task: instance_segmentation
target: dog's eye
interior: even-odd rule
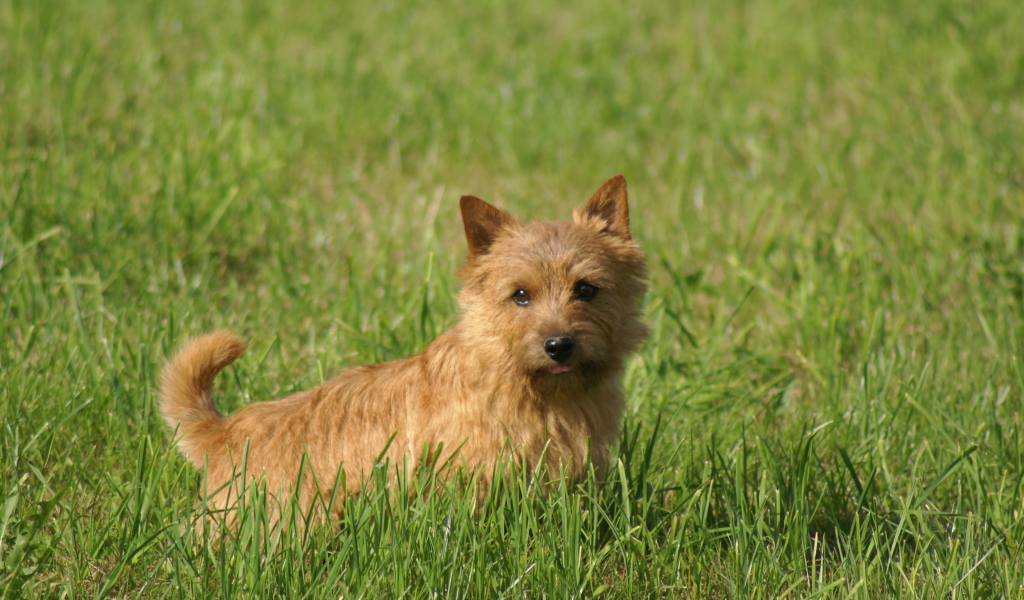
[[[576,283],[574,290],[575,297],[584,301],[589,301],[594,298],[598,290],[595,286],[585,282]]]
[[[530,299],[529,293],[522,289],[518,289],[511,297],[515,303],[521,306],[525,306],[529,304]]]

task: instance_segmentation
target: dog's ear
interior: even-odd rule
[[[604,232],[629,240],[630,236],[626,181],[622,175],[615,175],[603,184],[583,208],[574,210],[574,220],[579,223],[590,221],[601,225]]]
[[[515,219],[503,211],[474,196],[467,195],[461,197],[460,206],[469,249],[469,257],[487,253],[501,229],[514,225]]]

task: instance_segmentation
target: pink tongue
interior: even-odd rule
[[[571,371],[572,367],[571,365],[558,365],[549,368],[549,371],[554,374],[557,374],[566,372]]]

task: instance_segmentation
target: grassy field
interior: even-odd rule
[[[0,0],[0,593],[8,597],[565,598],[1022,598],[1024,593],[1024,11],[1018,0],[627,2],[418,2]],[[455,320],[458,266],[466,253],[456,199],[471,192],[527,218],[564,218],[608,177],[621,171],[629,180],[634,234],[649,252],[652,283],[645,314],[653,335],[627,373],[628,410],[609,481],[541,494],[522,478],[477,510],[459,489],[408,502],[371,493],[352,501],[340,526],[263,536],[258,497],[238,531],[219,545],[192,533],[199,476],[171,449],[153,400],[155,374],[168,354],[190,335],[227,326],[251,338],[251,351],[217,381],[222,410],[309,387],[349,366],[408,356]]]

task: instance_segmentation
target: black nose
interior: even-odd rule
[[[545,352],[553,359],[558,362],[563,362],[571,356],[575,343],[573,337],[566,335],[551,337],[545,340],[544,345]]]

